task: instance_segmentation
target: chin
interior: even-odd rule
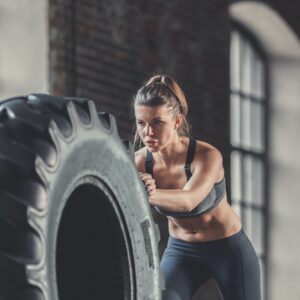
[[[145,145],[147,149],[151,152],[158,152],[160,148],[159,145],[152,146],[146,145]]]
[[[146,146],[146,147],[150,152],[155,153],[153,152],[158,152],[159,148],[157,147],[152,147]]]

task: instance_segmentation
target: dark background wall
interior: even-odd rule
[[[116,115],[121,137],[126,138],[132,137],[132,114],[130,108],[134,94],[141,84],[154,73],[166,73],[175,77],[185,92],[190,106],[190,118],[195,136],[213,143],[225,154],[228,141],[228,79],[229,20],[227,16],[227,3],[223,1],[134,1],[50,0],[50,70],[51,90],[53,94],[73,95],[87,97],[95,100],[99,109]]]

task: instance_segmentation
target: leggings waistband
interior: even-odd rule
[[[208,241],[192,242],[181,240],[171,236],[169,237],[168,246],[182,248],[186,248],[198,250],[205,250],[212,251],[217,250],[224,249],[224,247],[228,248],[233,247],[240,243],[244,241],[247,241],[248,239],[243,229],[240,230],[240,231],[228,237],[227,237],[220,239]]]

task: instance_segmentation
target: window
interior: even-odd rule
[[[231,176],[231,199],[233,208],[241,218],[244,229],[254,246],[260,261],[262,275],[262,289],[264,288],[266,280],[266,252],[267,198],[266,180],[267,172],[266,164],[267,160],[266,129],[266,65],[262,55],[249,36],[239,29],[233,28],[231,35],[230,62],[230,84],[231,88],[230,109]]]

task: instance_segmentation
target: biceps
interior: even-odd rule
[[[211,155],[206,157],[206,162],[203,164],[199,164],[199,166],[196,166],[194,172],[192,176],[185,185],[184,190],[197,191],[201,193],[209,192],[213,187],[216,182],[219,175],[223,168],[222,163],[222,157],[218,151],[215,151],[210,154]]]
[[[196,205],[204,199],[209,193],[213,187],[214,186],[214,182],[212,179],[208,178],[200,177],[200,178],[195,176],[193,179],[193,175],[188,182],[184,185],[183,190],[187,192],[188,194],[189,199],[192,201],[193,205]]]

